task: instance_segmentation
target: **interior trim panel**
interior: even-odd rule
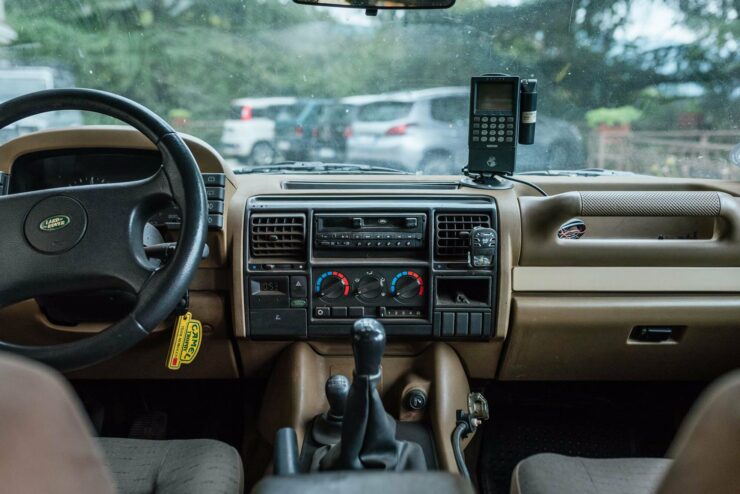
[[[740,268],[682,267],[591,267],[573,266],[565,267],[543,266],[521,266],[513,268],[513,291],[518,292],[641,292],[646,293],[707,292],[718,293],[723,292],[740,293]]]

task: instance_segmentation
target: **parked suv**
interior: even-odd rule
[[[277,120],[275,124],[275,147],[282,158],[290,160],[307,160],[311,159],[312,146],[318,136],[318,129],[319,119],[324,109],[332,105],[332,100],[324,99],[308,99],[301,102],[302,111],[293,118],[285,118]]]
[[[347,160],[347,143],[353,132],[352,126],[356,120],[359,109],[368,104],[383,99],[383,96],[373,95],[348,96],[332,104],[323,106],[319,115],[315,133],[311,146],[311,159],[319,161],[342,162]]]
[[[67,73],[51,67],[41,67],[20,67],[0,68],[0,103],[18,96],[41,90],[73,86],[73,78]],[[68,110],[68,111],[49,112],[24,119],[10,126],[0,130],[0,144],[21,135],[37,131],[53,128],[60,128],[83,124],[81,112]]]
[[[227,157],[235,158],[244,163],[260,166],[274,163],[277,154],[274,146],[276,121],[296,118],[302,111],[304,104],[294,97],[272,97],[270,98],[243,98],[232,101],[231,105],[230,118],[225,121],[221,140],[222,154]]]
[[[436,88],[387,94],[359,109],[348,142],[347,161],[361,163],[374,163],[410,170],[423,170],[428,174],[458,173],[467,163],[467,146],[469,103],[469,87],[442,87]],[[518,147],[517,171],[572,168],[581,168],[585,166],[585,157],[581,135],[576,128],[561,120],[541,116],[538,121],[535,145]]]

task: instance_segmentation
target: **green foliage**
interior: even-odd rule
[[[616,108],[600,108],[588,111],[586,114],[586,121],[590,127],[596,127],[600,125],[615,126],[630,124],[639,120],[642,116],[642,112],[633,106],[624,106]]]

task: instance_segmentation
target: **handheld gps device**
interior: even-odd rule
[[[521,79],[517,76],[498,74],[471,78],[470,118],[469,123],[469,158],[467,170],[469,174],[512,174],[515,168],[517,144],[532,144],[534,140],[534,129],[536,121],[536,108],[537,98],[536,87],[537,81],[533,79]]]

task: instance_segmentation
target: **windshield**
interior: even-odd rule
[[[373,17],[360,10],[301,6],[287,0],[54,0],[0,0],[0,25],[15,34],[0,38],[0,69],[5,71],[31,67],[51,67],[73,76],[60,85],[100,88],[130,97],[167,118],[177,129],[204,139],[220,151],[236,169],[275,171],[285,161],[377,165],[415,173],[458,173],[467,163],[470,76],[500,72],[538,80],[539,103],[535,144],[517,147],[517,171],[527,173],[592,168],[670,177],[740,178],[740,169],[728,158],[740,139],[740,70],[737,2],[732,0],[460,0],[450,10],[382,11]],[[39,89],[38,81],[0,80],[0,98]],[[346,167],[322,167],[320,173],[345,173]],[[298,119],[313,99],[313,118]],[[86,124],[101,121],[85,114]]]
[[[45,80],[37,78],[20,78],[4,76],[0,70],[0,101],[4,101],[27,93],[41,90],[48,89]]]

